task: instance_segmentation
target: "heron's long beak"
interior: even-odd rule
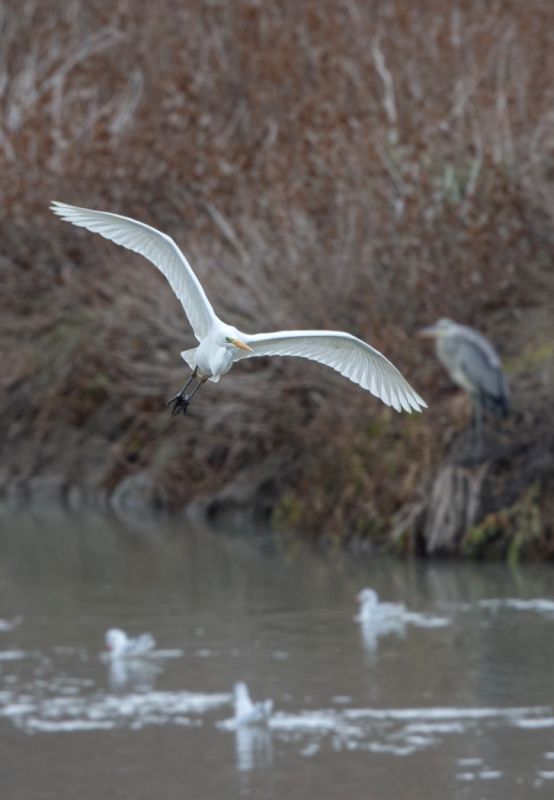
[[[243,342],[237,339],[231,339],[232,344],[238,348],[245,351],[250,352],[253,350],[250,346]]]
[[[438,333],[436,325],[431,325],[420,330],[417,335],[424,338],[435,338]]]

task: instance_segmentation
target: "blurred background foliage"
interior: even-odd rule
[[[415,498],[468,418],[469,408],[414,333],[440,315],[477,326],[499,346],[513,386],[516,416],[504,436],[520,443],[519,456],[541,462],[502,502],[510,504],[539,479],[535,500],[544,515],[552,466],[544,457],[552,421],[554,189],[554,7],[550,0],[422,0],[235,2],[96,0],[5,0],[0,9],[1,320],[0,483],[7,491],[61,492],[70,502],[136,489],[143,501],[177,509],[188,503],[210,514],[248,505],[284,526],[335,536],[384,537],[391,516]],[[430,409],[418,418],[398,415],[325,368],[288,358],[240,364],[218,387],[205,387],[185,419],[169,417],[162,405],[184,380],[179,351],[194,344],[179,305],[162,278],[145,260],[57,220],[47,209],[51,199],[122,213],[145,221],[172,235],[192,262],[220,314],[246,330],[326,327],[350,330],[387,354],[429,402]],[[521,476],[524,464],[516,461],[504,469]]]

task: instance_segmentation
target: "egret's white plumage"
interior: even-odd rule
[[[63,219],[97,233],[114,242],[145,256],[164,274],[182,305],[200,345],[181,354],[184,359],[201,378],[216,381],[231,368],[234,362],[248,357],[271,356],[295,356],[317,361],[332,368],[370,392],[398,411],[420,411],[426,404],[388,359],[368,344],[349,333],[321,330],[281,331],[250,335],[224,323],[216,315],[201,285],[188,262],[172,239],[149,225],[113,213],[91,210],[54,202],[50,208]]]

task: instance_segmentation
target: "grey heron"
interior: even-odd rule
[[[177,395],[168,402],[172,404],[172,413],[186,412],[192,396],[206,380],[217,381],[228,372],[236,361],[248,357],[273,356],[296,356],[316,361],[332,368],[398,411],[420,411],[427,405],[391,362],[373,347],[349,333],[324,330],[290,330],[267,333],[247,334],[219,319],[186,258],[171,238],[151,226],[117,214],[76,207],[54,201],[51,206],[52,211],[65,220],[96,233],[149,259],[165,277],[182,305],[199,345],[180,354],[192,371],[192,375]],[[192,392],[184,394],[194,380],[196,385]]]
[[[421,336],[433,338],[435,342],[436,354],[454,382],[467,392],[472,400],[477,452],[481,450],[482,424],[482,408],[501,417],[507,417],[510,407],[510,397],[507,382],[503,372],[500,358],[493,346],[481,333],[471,327],[459,324],[443,317],[433,325],[425,328],[419,332]]]

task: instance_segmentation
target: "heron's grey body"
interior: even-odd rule
[[[509,391],[502,367],[500,358],[491,343],[481,334],[471,327],[459,324],[447,319],[440,319],[437,323],[423,330],[420,334],[434,338],[437,356],[455,383],[467,392],[473,402],[474,413],[478,445],[480,450],[481,430],[481,409],[484,408],[499,416],[505,417],[509,414],[510,400]]]
[[[454,381],[472,397],[488,410],[500,416],[506,416],[509,411],[509,392],[499,356],[488,340],[477,331],[467,326],[457,324],[449,321],[450,326],[448,335],[439,335],[436,339],[436,348],[437,356]]]

